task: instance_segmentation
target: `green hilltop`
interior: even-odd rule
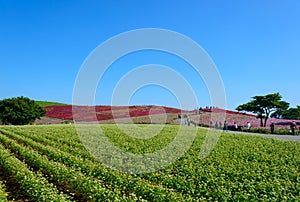
[[[71,104],[60,103],[58,102],[42,101],[35,101],[36,103],[42,107],[51,106],[67,106]]]

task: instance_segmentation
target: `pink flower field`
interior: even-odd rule
[[[106,120],[133,117],[146,116],[158,114],[174,114],[187,113],[191,113],[191,111],[186,111],[175,108],[168,107],[150,106],[128,106],[130,107],[124,106],[48,106],[44,108],[47,110],[46,117],[67,120],[72,120],[74,119],[78,121],[93,121],[96,119],[99,121]],[[95,116],[96,113],[96,118]]]
[[[101,121],[124,118],[140,117],[145,116],[163,114],[188,114],[191,120],[198,125],[205,125],[209,126],[211,121],[214,127],[217,121],[219,126],[222,118],[218,118],[218,115],[226,114],[226,119],[228,126],[232,126],[235,122],[242,128],[246,127],[247,122],[250,122],[252,128],[260,128],[260,119],[257,119],[255,115],[251,114],[248,114],[230,110],[226,110],[218,108],[201,108],[199,111],[195,110],[191,111],[168,107],[155,106],[149,105],[151,106],[48,106],[44,108],[47,110],[46,117],[51,118],[65,120],[87,121]],[[267,122],[267,128],[269,128],[270,124],[274,122],[276,129],[288,129],[289,125],[292,120],[269,118]],[[297,124],[300,125],[300,121],[297,121]],[[210,117],[214,117],[212,121]],[[210,116],[213,114],[214,112],[214,116]]]

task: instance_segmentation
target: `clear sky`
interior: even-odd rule
[[[282,95],[284,100],[290,103],[293,108],[300,103],[300,0],[247,0],[243,1],[239,0],[224,1],[220,0],[190,0],[186,1],[172,0],[131,0],[127,1],[115,0],[0,0],[0,67],[1,71],[0,88],[0,99],[18,96],[25,96],[33,99],[72,103],[72,94],[76,77],[84,60],[97,46],[113,36],[133,29],[150,28],[158,28],[171,30],[183,34],[192,39],[204,48],[214,62],[222,78],[225,89],[228,109],[234,109],[238,105],[249,101],[252,96],[278,92]],[[137,66],[145,64],[158,63],[169,66],[185,77],[195,91],[200,106],[210,106],[210,100],[206,87],[201,80],[194,78],[194,73],[189,66],[179,59],[163,53],[149,51],[141,54],[133,54],[118,61],[111,67],[101,82],[104,87],[97,89],[97,104],[110,104],[110,96],[118,80],[125,74]],[[167,90],[156,86],[147,86],[138,90],[132,97],[129,104],[155,104],[171,106],[178,106],[175,96]]]

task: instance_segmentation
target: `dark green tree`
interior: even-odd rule
[[[295,107],[297,108],[290,108],[286,110],[282,110],[277,112],[272,115],[273,117],[277,118],[290,119],[299,120],[300,118],[300,106]]]
[[[254,96],[250,102],[240,105],[236,108],[236,110],[241,111],[251,112],[257,115],[257,118],[259,118],[261,127],[266,127],[267,121],[270,116],[275,113],[275,114],[279,112],[280,111],[284,111],[288,109],[289,105],[290,104],[286,102],[281,100],[282,96],[278,93],[274,93],[272,94],[268,94],[264,96]]]
[[[3,124],[22,125],[30,124],[34,122],[37,119],[45,115],[46,112],[44,108],[41,107],[32,100],[28,98],[21,96],[23,97],[10,98],[1,100],[0,103],[0,120]]]

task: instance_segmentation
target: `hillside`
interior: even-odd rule
[[[67,106],[70,104],[66,104],[57,102],[43,101],[35,101],[36,103],[42,107],[53,106]]]
[[[155,106],[151,105],[145,106],[74,106],[55,102],[50,102],[38,101],[39,104],[45,108],[47,112],[45,117],[35,122],[35,124],[50,124],[69,123],[73,122],[73,118],[77,123],[81,122],[84,123],[86,122],[93,123],[157,123],[178,124],[178,114],[187,114],[190,120],[198,125],[207,126],[212,125],[212,128],[216,126],[221,127],[223,123],[221,118],[218,119],[218,114],[226,114],[226,120],[229,126],[233,126],[235,121],[241,129],[246,126],[247,122],[251,123],[252,128],[260,128],[260,120],[255,117],[255,115],[217,108],[201,108],[197,110],[188,111],[170,107],[162,106]],[[277,129],[281,128],[288,129],[291,120],[278,119],[274,118],[270,118],[267,125],[268,127],[271,123],[275,123]],[[216,115],[211,118],[212,112]],[[300,124],[300,120],[296,123]]]
[[[170,107],[154,106],[151,105],[147,106],[81,106],[61,105],[45,105],[44,107],[47,112],[45,116],[41,120],[37,120],[35,124],[44,124],[67,123],[71,121],[76,120],[76,122],[90,122],[111,123],[115,123],[116,118],[118,122],[127,123],[132,123],[132,118],[134,123],[165,123],[165,122],[173,124],[176,123],[177,115],[182,113],[189,114],[193,114],[194,111],[183,110],[175,108]]]

